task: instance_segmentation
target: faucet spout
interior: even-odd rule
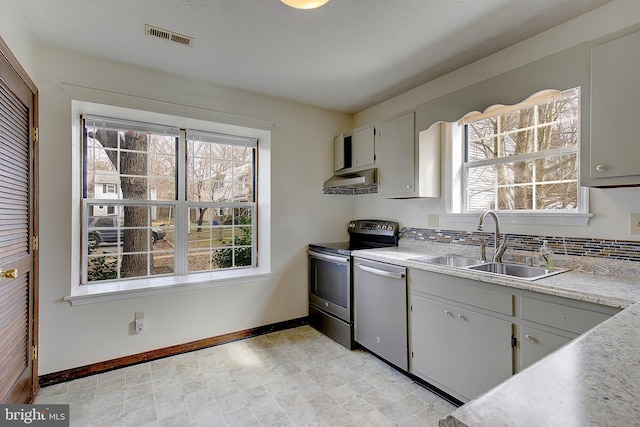
[[[500,225],[498,216],[496,212],[492,210],[486,210],[480,216],[478,225],[477,230],[482,232],[484,229],[483,223],[486,216],[491,216],[494,220],[495,225],[494,242],[495,247],[494,249],[493,262],[501,262],[502,256],[507,248],[506,241],[506,237],[503,242],[500,242]]]

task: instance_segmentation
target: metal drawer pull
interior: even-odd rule
[[[402,279],[406,276],[405,275],[404,273],[397,273],[384,270],[382,270],[370,267],[363,265],[357,265],[358,268],[364,271],[374,274],[386,277],[388,277],[396,279]]]
[[[452,315],[452,313],[450,311],[446,310],[444,310],[444,314],[447,315]]]
[[[531,335],[525,334],[525,339],[528,341],[535,342],[535,340]]]
[[[461,320],[465,320],[466,318],[461,314],[457,314],[457,318]]]

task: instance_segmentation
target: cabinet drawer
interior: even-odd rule
[[[424,293],[465,304],[508,315],[513,315],[513,298],[512,294],[485,288],[483,283],[477,282],[470,280],[442,274],[423,271],[416,269],[409,269],[409,278],[411,291]]]
[[[521,318],[560,329],[576,333],[581,334],[599,324],[611,316],[595,312],[584,309],[572,307],[525,297],[521,297]]]

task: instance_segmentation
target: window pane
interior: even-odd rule
[[[466,172],[468,176],[467,181],[475,184],[467,186],[467,210],[473,211],[477,211],[495,208],[495,189],[496,175],[494,166],[481,167],[471,168]]]
[[[475,121],[469,124],[468,135],[470,139],[477,140],[486,139],[490,139],[495,136],[498,132],[497,127],[497,117],[492,117],[494,118],[489,118]]]
[[[577,154],[568,154],[568,155],[543,158],[535,160],[537,175],[537,182],[564,181],[577,181],[578,175],[578,167]]]
[[[495,158],[498,151],[498,137],[491,137],[479,139],[473,138],[468,139],[467,160],[470,162],[475,161]],[[467,129],[471,129],[470,125]]]
[[[570,183],[563,183],[543,184],[536,186],[536,209],[577,209],[577,182],[572,182]]]
[[[193,201],[233,202],[250,202],[254,201],[254,190],[253,186],[255,170],[254,165],[254,156],[255,148],[229,144],[194,140],[188,140],[188,173],[187,188],[188,200]]]
[[[88,262],[87,266],[88,282],[125,278],[129,278],[171,273],[174,269],[173,252],[173,229],[169,215],[170,210],[165,207],[119,205],[107,206],[96,204],[87,204],[87,231],[84,246],[88,251]],[[109,214],[110,209],[115,214]]]
[[[199,207],[190,209],[192,222],[190,226],[188,263],[190,272],[250,266],[254,265],[253,254],[253,236],[252,215],[253,209],[248,207],[238,208],[205,208]]]
[[[176,180],[176,138],[172,136],[162,136],[143,132],[125,131],[87,127],[87,138],[85,178],[88,198],[98,198],[140,200],[174,200]],[[104,192],[99,190],[103,184],[116,185],[119,190],[106,197]]]
[[[577,146],[578,142],[578,128],[577,119],[567,121],[551,123],[550,125],[539,127],[537,136],[539,143],[539,149],[543,150]]]
[[[528,108],[524,109],[519,109],[503,114],[500,118],[502,125],[501,132],[505,132],[504,133],[516,131],[527,127],[535,122],[535,108]]]
[[[532,209],[532,186],[518,185],[512,185],[510,186],[498,187],[497,191],[498,209],[503,210],[525,210]]]

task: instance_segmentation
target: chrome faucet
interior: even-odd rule
[[[486,216],[488,215],[493,217],[495,224],[495,231],[494,240],[495,248],[492,260],[494,262],[502,262],[502,256],[507,249],[506,240],[506,235],[503,242],[501,242],[500,232],[499,228],[500,226],[498,217],[495,211],[491,210],[486,210],[480,215],[477,231],[483,231],[483,222]],[[486,260],[486,255],[485,250],[486,244],[481,245],[481,252],[482,260]]]

